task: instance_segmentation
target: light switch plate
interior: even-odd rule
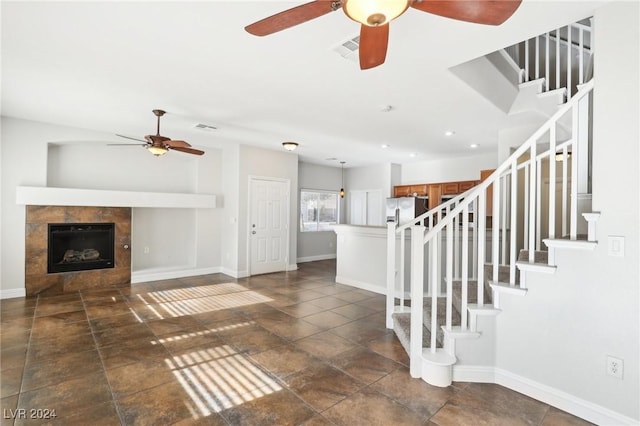
[[[622,236],[608,236],[608,255],[616,257],[624,257],[624,244],[625,238]]]

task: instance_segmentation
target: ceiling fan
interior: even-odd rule
[[[145,142],[144,147],[155,156],[160,156],[166,154],[169,150],[173,150],[196,155],[203,155],[204,151],[193,149],[189,143],[181,140],[173,140],[167,137],[160,135],[160,119],[166,112],[159,109],[151,110],[157,118],[157,130],[156,135],[146,135],[143,140],[138,139],[122,135],[116,135],[124,138],[138,141]],[[126,146],[138,146],[128,144]],[[113,145],[122,145],[120,144],[110,144]]]
[[[258,36],[265,36],[311,20],[342,8],[349,18],[361,24],[359,51],[360,68],[364,70],[384,64],[387,50],[389,30],[389,22],[402,14],[410,7],[425,12],[458,20],[489,25],[499,25],[511,17],[523,0],[316,0],[284,11],[256,22],[245,27],[246,32]]]

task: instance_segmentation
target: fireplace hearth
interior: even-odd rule
[[[48,224],[48,273],[79,271],[110,268],[114,268],[114,223],[68,223],[63,224]]]

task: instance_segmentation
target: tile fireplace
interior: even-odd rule
[[[86,289],[130,286],[131,272],[131,208],[117,207],[44,206],[26,205],[25,287],[27,296],[59,294]]]

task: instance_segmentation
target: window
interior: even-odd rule
[[[339,212],[339,192],[308,190],[302,190],[300,200],[301,200],[300,209],[300,231],[305,232],[332,231],[332,225],[338,224]]]

